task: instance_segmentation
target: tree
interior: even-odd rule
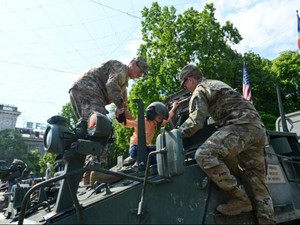
[[[34,150],[31,150],[28,154],[28,160],[27,167],[28,165],[28,170],[34,173],[36,177],[41,175],[40,170],[41,172],[41,167],[39,163],[40,159],[40,155],[38,151]]]
[[[262,119],[264,123],[267,130],[276,130],[276,123],[277,117],[273,115],[264,113],[265,112],[259,112]]]
[[[16,158],[21,160],[27,163],[27,152],[28,146],[24,141],[21,136],[20,133],[13,129],[5,129],[7,130],[0,131],[0,145],[1,159],[6,161],[7,165],[9,165]]]
[[[250,51],[244,54],[243,60],[246,64],[247,71],[249,75],[252,96],[254,105],[259,112],[265,125],[268,130],[275,130],[275,123],[278,116],[278,107],[276,95],[276,86],[277,80],[270,70],[272,63],[269,59],[263,59],[258,55]],[[239,76],[242,77],[242,64],[239,72]],[[239,89],[242,94],[242,84],[240,83]]]
[[[284,104],[285,112],[288,113],[293,112],[299,110],[300,100],[300,54],[296,51],[287,51],[280,54],[277,58],[272,61],[271,71],[277,79],[277,83],[280,85],[281,89],[282,97]]]
[[[51,153],[45,153],[45,155],[39,160],[40,172],[41,175],[44,176],[47,168],[47,163],[49,163],[52,169],[55,162],[55,159],[56,155]],[[52,172],[53,174],[53,170],[51,170]]]
[[[133,86],[129,96],[129,100],[136,98],[142,98],[146,106],[154,101],[163,100],[169,95],[174,93],[174,91],[179,90],[179,81],[177,76],[181,68],[188,63],[196,63],[205,75],[209,78],[218,79],[222,77],[224,81],[231,84],[236,81],[236,71],[238,62],[242,62],[242,57],[230,48],[230,44],[237,44],[242,39],[236,28],[228,21],[223,27],[216,20],[214,16],[215,9],[212,4],[205,5],[203,11],[199,12],[191,8],[187,10],[182,14],[176,15],[176,10],[173,6],[161,8],[155,1],[149,9],[145,7],[142,12],[143,21],[142,22],[142,31],[143,43],[139,49],[140,54],[144,56],[150,65],[149,74],[145,79],[139,81]]]
[[[67,128],[72,131],[73,130],[74,130],[77,120],[71,104],[69,101],[68,103],[67,103],[62,107],[61,116],[65,117],[67,122],[66,123]]]
[[[299,87],[300,61],[300,57],[297,52],[287,51],[282,53],[272,61],[265,59],[263,59],[258,55],[251,52],[245,53],[244,59],[247,64],[247,68],[251,84],[251,89],[254,105],[258,110],[268,130],[275,130],[275,124],[276,120],[279,116],[279,109],[276,90],[276,85],[279,84],[284,107],[286,113],[293,112],[299,110],[300,101],[299,94]]]

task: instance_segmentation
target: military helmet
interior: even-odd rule
[[[146,118],[149,120],[154,120],[157,114],[162,116],[163,118],[163,119],[167,120],[169,116],[169,111],[167,107],[163,103],[159,102],[152,102],[146,109]]]

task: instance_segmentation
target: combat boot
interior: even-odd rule
[[[90,175],[91,171],[86,171],[83,175],[83,176],[82,180],[84,185],[90,185]]]
[[[90,184],[94,184],[96,181],[100,183],[105,183],[110,184],[114,182],[118,181],[122,179],[122,177],[112,175],[99,172],[95,171],[91,171],[90,180]]]
[[[234,189],[229,192],[229,193],[232,198],[225,204],[221,204],[217,207],[217,211],[223,214],[224,215],[230,216],[234,216],[244,212],[249,212],[253,210],[250,199],[247,196],[244,190],[241,189],[237,187],[234,188]]]

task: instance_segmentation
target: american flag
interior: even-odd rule
[[[253,103],[252,100],[251,90],[250,85],[247,69],[246,70],[246,65],[244,62],[243,69],[243,97],[248,100],[252,103]]]

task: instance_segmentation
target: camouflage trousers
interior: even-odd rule
[[[265,161],[264,148],[266,141],[266,133],[265,128],[259,128],[248,123],[247,125],[230,125],[220,128],[201,145],[196,151],[195,158],[198,164],[217,185],[221,189],[230,193],[238,184],[237,178],[233,174],[229,168],[230,161],[235,159],[241,171],[243,183],[249,185],[250,196],[253,196],[252,203],[256,211],[256,216],[258,224],[275,224],[274,210],[272,200],[265,182],[266,172],[266,166]]]
[[[101,94],[101,91],[98,92],[93,90],[94,91],[88,90],[90,89],[79,90],[75,88],[73,88],[69,90],[70,96],[70,101],[77,119],[81,117],[88,118],[93,111],[99,112],[105,115],[109,113],[108,112],[105,108],[106,102],[104,95]]]
[[[91,113],[95,111],[101,113],[105,115],[109,113],[108,112],[105,108],[106,103],[104,95],[101,94],[101,91],[98,92],[93,89],[89,89],[88,88],[79,90],[75,88],[70,89],[69,94],[70,92],[70,101],[76,117],[78,119],[82,117],[87,118],[91,115]],[[100,164],[104,166],[108,165],[107,164],[107,154],[108,146],[106,146],[101,156],[100,157]],[[89,176],[90,172],[89,170],[84,176]],[[87,156],[87,158],[89,157],[91,156]]]

